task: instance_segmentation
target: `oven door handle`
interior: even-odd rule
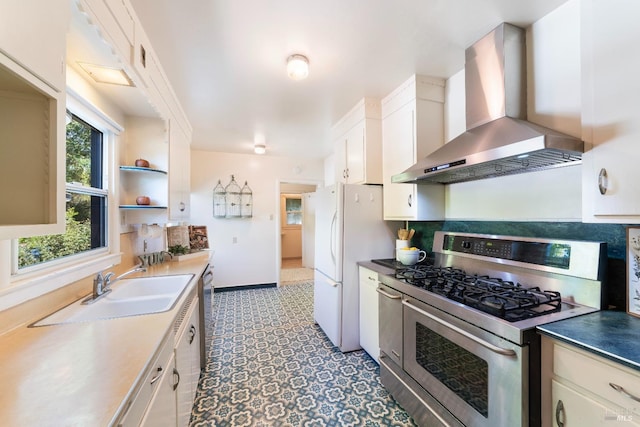
[[[379,288],[376,288],[376,291],[380,294],[390,299],[401,299],[401,296],[399,295],[394,295],[390,294]]]
[[[417,307],[409,302],[403,299],[402,304],[412,309],[438,323],[479,344],[495,353],[507,356],[516,356],[516,352],[511,349],[505,349],[494,345],[463,330],[458,327],[435,316]]]

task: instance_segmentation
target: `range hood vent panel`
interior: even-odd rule
[[[580,163],[585,144],[579,139],[530,122],[526,121],[526,54],[524,29],[504,23],[466,50],[465,81],[467,131],[443,146],[405,171],[392,177],[392,182],[434,183],[447,184],[547,169]]]

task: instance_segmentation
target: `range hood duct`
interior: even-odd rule
[[[503,23],[465,51],[466,60],[465,67],[466,120],[467,130],[405,171],[392,177],[392,182],[427,183],[449,184],[578,164],[584,151],[584,143],[579,139],[526,121],[526,54],[524,30],[507,23]]]

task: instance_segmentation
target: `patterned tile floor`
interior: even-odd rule
[[[303,426],[307,427],[338,426],[415,426],[412,420],[395,402],[379,383],[379,367],[363,350],[344,354],[333,346],[313,320],[313,283],[303,283],[286,287],[222,292],[215,294],[212,319],[208,327],[208,333],[213,333],[213,341],[206,368],[201,377],[191,419],[190,426]]]

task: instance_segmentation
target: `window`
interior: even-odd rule
[[[281,195],[282,201],[283,217],[283,221],[282,226],[298,226],[302,224],[302,202],[301,195],[293,194]]]
[[[64,234],[24,238],[18,239],[18,249],[17,266],[19,270],[107,247],[107,194],[105,175],[105,146],[103,133],[74,115],[67,119],[66,136],[66,230]]]

